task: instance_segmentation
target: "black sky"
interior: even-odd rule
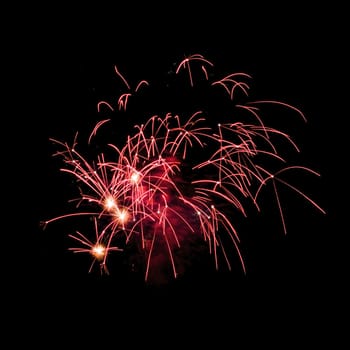
[[[235,12],[229,17],[223,8],[217,17],[190,17],[181,25],[181,18],[166,20],[162,17],[146,21],[130,20],[126,26],[112,24],[101,26],[93,22],[88,25],[67,27],[60,21],[54,25],[45,20],[41,29],[32,31],[26,38],[25,59],[17,64],[17,71],[23,70],[25,79],[20,91],[26,112],[20,119],[21,129],[18,133],[24,142],[24,149],[19,152],[20,165],[30,186],[25,186],[27,220],[23,239],[25,260],[16,269],[16,278],[25,289],[32,290],[37,305],[54,307],[56,302],[63,303],[66,317],[72,308],[84,309],[85,299],[116,311],[122,302],[144,319],[146,314],[165,307],[174,314],[191,310],[195,320],[208,307],[217,317],[223,309],[233,318],[234,309],[241,317],[247,309],[247,316],[262,317],[271,307],[278,310],[273,316],[296,315],[313,320],[326,312],[333,312],[335,307],[326,290],[338,289],[341,283],[337,268],[345,263],[341,253],[334,258],[334,251],[341,242],[339,193],[341,180],[341,161],[337,160],[338,149],[342,148],[338,136],[339,127],[343,119],[337,105],[333,78],[342,74],[337,39],[342,27],[333,28],[332,37],[323,18],[326,14],[325,8],[318,15],[298,10],[275,9],[275,14],[250,16],[249,12],[244,12],[245,20]],[[148,286],[131,275],[101,277],[97,274],[87,274],[87,267],[67,250],[66,233],[70,230],[69,223],[53,224],[43,231],[40,221],[65,212],[74,187],[59,170],[60,162],[51,156],[55,150],[49,141],[50,137],[71,141],[76,131],[88,132],[97,120],[96,102],[105,96],[113,98],[115,84],[113,64],[120,66],[130,78],[163,81],[168,79],[175,62],[194,53],[201,54],[215,63],[222,72],[242,71],[252,75],[251,94],[257,99],[282,100],[299,107],[305,114],[309,122],[288,122],[280,125],[294,137],[301,149],[297,162],[321,173],[321,178],[306,177],[298,182],[315,201],[327,211],[325,216],[301,200],[291,199],[288,210],[289,231],[286,237],[279,226],[278,215],[271,215],[268,202],[265,216],[252,212],[251,219],[242,220],[243,252],[247,262],[247,275],[243,274],[238,268],[229,274],[226,270],[216,272],[200,269],[190,272],[186,278],[161,287]],[[164,311],[159,313],[166,318],[168,314]]]

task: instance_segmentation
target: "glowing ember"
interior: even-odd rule
[[[104,246],[100,244],[96,244],[92,249],[91,253],[96,259],[101,260],[104,258],[106,251],[106,250]]]

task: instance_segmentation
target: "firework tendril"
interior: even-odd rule
[[[261,112],[266,105],[289,111],[306,122],[304,114],[295,107],[283,102],[271,100],[250,101],[248,92],[251,75],[244,73],[231,73],[218,79],[213,77],[214,64],[198,53],[187,57],[179,63],[173,73],[174,78],[185,83],[188,89],[196,90],[196,78],[201,89],[205,85],[205,101],[213,93],[221,96],[232,110],[223,112],[213,118],[210,111],[188,107],[188,99],[186,112],[178,113],[164,109],[158,113],[144,115],[144,122],[134,125],[133,132],[125,138],[124,144],[108,143],[103,145],[110,151],[100,153],[92,160],[78,151],[77,133],[71,144],[51,139],[59,149],[54,155],[62,158],[64,166],[60,170],[73,177],[79,189],[76,211],[49,219],[45,224],[72,217],[88,217],[93,224],[91,232],[76,231],[68,235],[77,245],[68,249],[75,253],[86,253],[91,255],[92,261],[89,272],[97,265],[102,273],[109,273],[107,266],[111,254],[124,254],[128,245],[136,243],[144,257],[144,281],[149,280],[153,269],[156,276],[157,265],[166,265],[172,277],[176,278],[183,271],[178,253],[188,241],[204,242],[216,268],[223,262],[231,270],[233,257],[228,251],[228,245],[235,251],[234,257],[246,273],[246,268],[240,249],[240,239],[233,219],[238,212],[247,217],[247,206],[253,206],[259,211],[259,196],[265,186],[271,186],[284,233],[287,232],[282,201],[279,191],[280,186],[286,187],[321,212],[326,213],[319,205],[297,187],[283,179],[284,173],[297,171],[319,176],[317,172],[307,167],[287,164],[277,147],[279,142],[286,143],[298,153],[300,149],[288,134],[265,124]],[[115,65],[114,72],[123,89],[115,102],[101,100],[97,104],[97,113],[112,114],[96,123],[88,138],[87,143],[90,147],[96,136],[112,122],[116,115],[125,114],[131,104],[136,103],[136,97],[151,89],[152,84],[145,80],[138,81],[134,88]],[[246,121],[237,121],[237,115],[245,116]],[[243,103],[236,103],[239,96],[247,101]],[[271,170],[266,164],[273,165]]]

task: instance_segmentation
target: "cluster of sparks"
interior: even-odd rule
[[[274,139],[284,139],[299,153],[299,148],[288,134],[265,125],[260,115],[260,105],[269,104],[288,109],[306,121],[305,117],[300,110],[286,103],[271,100],[251,101],[244,104],[235,104],[235,97],[238,93],[248,96],[250,75],[243,73],[232,73],[214,81],[208,71],[215,66],[202,55],[194,54],[181,61],[176,67],[175,75],[186,73],[191,88],[196,87],[193,70],[199,71],[199,77],[212,89],[218,89],[228,98],[233,108],[249,115],[254,122],[247,123],[235,120],[208,124],[209,114],[203,110],[190,111],[186,116],[168,112],[145,116],[145,123],[134,126],[134,133],[126,137],[125,144],[121,146],[111,143],[107,145],[114,157],[107,157],[105,153],[99,153],[93,161],[78,152],[76,136],[72,144],[50,139],[62,149],[53,155],[62,157],[64,164],[62,171],[71,175],[75,179],[80,191],[76,207],[85,209],[52,218],[46,224],[73,216],[88,216],[95,226],[90,233],[76,232],[68,235],[78,246],[69,248],[74,252],[91,254],[92,261],[89,271],[97,264],[102,273],[109,273],[108,264],[109,255],[119,250],[121,255],[130,242],[137,241],[145,257],[145,280],[149,280],[150,272],[158,264],[167,264],[174,278],[178,277],[180,264],[175,256],[189,237],[196,237],[206,243],[217,270],[222,260],[231,269],[232,260],[226,248],[229,240],[244,271],[246,267],[240,249],[240,239],[230,213],[234,210],[246,216],[246,202],[252,203],[259,211],[258,198],[264,186],[272,186],[283,228],[286,233],[285,219],[277,185],[284,185],[300,196],[324,214],[323,209],[302,191],[283,179],[283,173],[296,170],[320,176],[314,170],[300,165],[285,166],[286,160],[278,153]],[[151,86],[147,80],[141,80],[133,90],[128,81],[115,65],[115,73],[127,92],[120,94],[115,105],[107,101],[100,101],[97,105],[98,114],[105,110],[121,114],[127,110],[132,98]],[[260,160],[267,158],[282,164],[282,168],[272,171],[266,168]],[[110,122],[109,118],[97,122],[88,139],[89,145],[102,126]],[[182,175],[183,164],[190,164],[191,179],[185,181]],[[160,250],[167,257],[167,261],[157,259]]]

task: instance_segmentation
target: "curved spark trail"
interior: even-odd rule
[[[303,198],[311,205],[324,214],[323,209],[302,191],[282,178],[283,174],[290,171],[300,171],[319,176],[315,171],[303,166],[286,165],[286,160],[277,150],[279,141],[289,144],[291,148],[299,152],[299,148],[289,135],[265,124],[261,115],[261,106],[273,104],[282,109],[288,109],[300,116],[306,121],[304,114],[297,108],[286,103],[272,100],[249,101],[243,104],[234,102],[238,93],[248,97],[250,75],[241,72],[228,74],[221,78],[211,79],[208,73],[215,65],[198,53],[184,59],[177,66],[174,77],[180,80],[184,70],[188,74],[185,84],[189,84],[191,89],[196,89],[196,78],[207,85],[209,91],[222,92],[223,97],[228,99],[232,110],[214,124],[210,113],[203,108],[191,110],[187,113],[175,113],[167,110],[144,116],[144,123],[134,125],[133,133],[127,136],[124,144],[107,143],[103,145],[108,149],[109,158],[103,151],[94,160],[78,152],[77,135],[72,144],[51,139],[61,149],[53,155],[62,157],[64,166],[60,169],[74,178],[80,191],[77,208],[82,210],[48,219],[45,224],[75,216],[93,217],[94,233],[85,233],[68,234],[80,246],[70,248],[74,253],[90,253],[93,260],[89,272],[97,262],[101,271],[107,273],[108,256],[118,250],[121,255],[129,243],[136,242],[145,258],[145,281],[149,280],[153,270],[153,279],[157,279],[157,269],[166,266],[174,278],[183,273],[177,252],[190,240],[195,239],[206,243],[217,270],[222,260],[230,270],[233,258],[227,251],[227,242],[231,244],[245,273],[246,269],[240,249],[240,240],[232,215],[232,211],[240,212],[245,217],[247,205],[253,205],[259,211],[258,198],[264,186],[272,186],[284,232],[287,232],[278,185],[282,185]],[[121,93],[116,102],[100,101],[97,105],[97,112],[125,113],[136,96],[151,88],[152,83],[141,79],[134,89],[115,65],[114,71],[126,92]],[[88,139],[89,146],[100,130],[110,128],[111,118],[104,118],[95,125]],[[234,116],[237,111],[249,116],[250,122],[239,121]],[[276,170],[266,166],[271,163],[283,165]],[[189,175],[184,175],[185,164]]]

